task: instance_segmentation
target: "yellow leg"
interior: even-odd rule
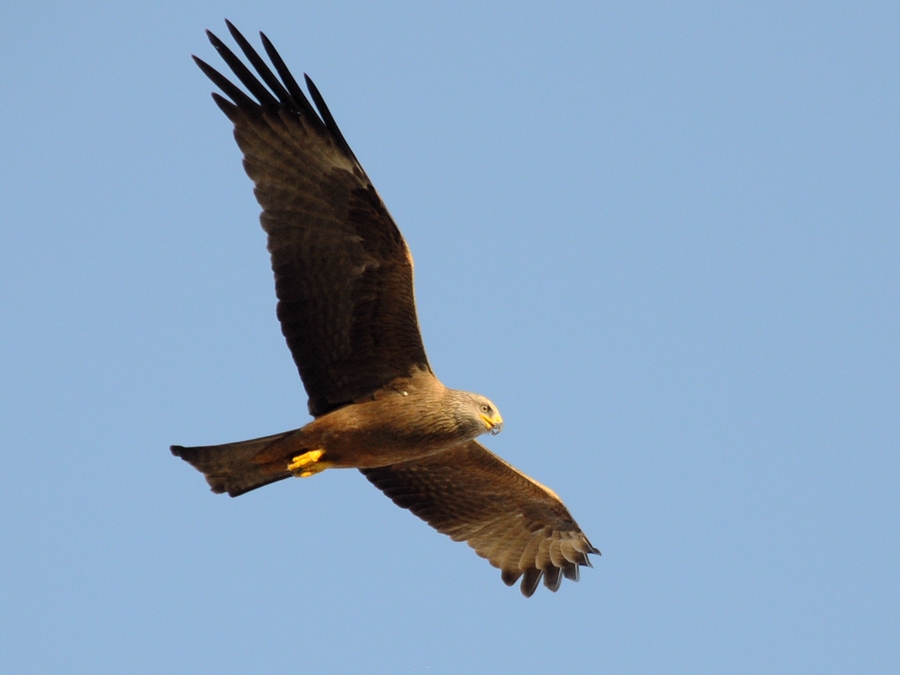
[[[325,450],[317,449],[302,454],[293,458],[292,462],[286,467],[295,477],[305,478],[321,472],[330,467],[332,463],[320,460],[325,453]]]

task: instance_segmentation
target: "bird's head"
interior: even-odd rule
[[[482,396],[477,395],[473,395],[473,404],[477,410],[477,415],[487,431],[494,435],[498,434],[502,430],[503,424],[503,420],[496,407],[490,400]]]
[[[447,389],[446,393],[448,402],[451,402],[451,408],[455,419],[456,433],[467,440],[473,439],[487,432],[498,434],[502,429],[503,421],[495,405],[488,399],[480,395],[459,390]]]

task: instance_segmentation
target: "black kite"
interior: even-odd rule
[[[277,76],[230,22],[228,28],[261,81],[211,32],[208,39],[255,100],[197,57],[198,66],[230,100],[213,93],[215,102],[232,122],[247,174],[253,180],[272,261],[281,327],[309,397],[309,411],[315,419],[302,428],[269,437],[217,446],[195,447],[172,446],[172,452],[203,472],[213,491],[234,496],[291,476],[308,477],[330,467],[357,468],[391,499],[457,541],[464,541],[502,571],[502,580],[509,586],[522,576],[521,593],[530,597],[540,581],[555,592],[563,577],[578,580],[579,566],[590,565],[588,554],[597,553],[555,493],[520,472],[475,441],[476,436],[500,431],[503,422],[494,404],[483,396],[446,388],[431,372],[421,338],[414,302],[412,260],[404,239],[344,138],[312,80],[305,78],[318,115],[266,36],[260,36]]]

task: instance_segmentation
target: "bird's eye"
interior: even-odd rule
[[[490,412],[491,408],[487,404],[483,404],[481,407],[482,412],[486,413],[486,414]]]

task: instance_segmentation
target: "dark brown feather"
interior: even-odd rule
[[[557,591],[562,577],[578,580],[578,565],[590,565],[588,554],[598,554],[557,496],[551,491],[520,472],[474,440],[455,448],[420,460],[362,471],[366,478],[400,506],[409,510],[455,541],[465,541],[479,554],[501,570],[501,579],[509,586],[522,576],[521,591],[526,596],[532,595],[541,578],[550,590]]]
[[[260,75],[262,82],[212,33],[209,39],[257,102],[208,65],[196,59],[204,73],[232,100],[233,108],[218,103],[235,126],[235,137],[244,155],[244,167],[255,184],[255,194],[263,210],[260,221],[268,237],[278,300],[277,313],[283,332],[306,389],[311,414],[318,416],[370,395],[397,377],[409,376],[416,367],[430,371],[420,335],[414,303],[411,256],[400,233],[376,191],[351,152],[317,89],[307,80],[320,113],[318,117],[275,51],[274,65],[284,83],[273,87],[274,74],[232,25],[228,28]],[[266,50],[272,58],[274,50],[266,40]]]

